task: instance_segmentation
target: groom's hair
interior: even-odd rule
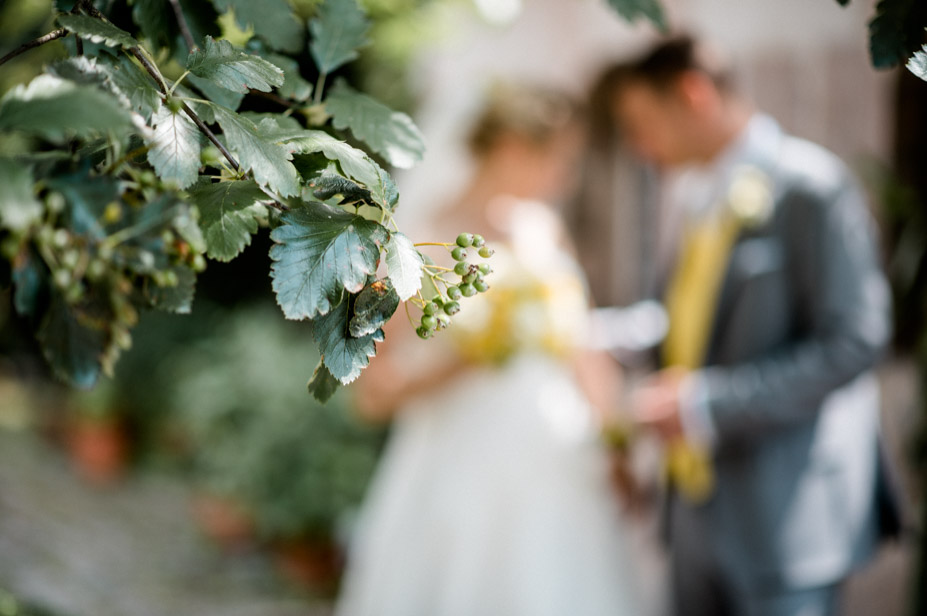
[[[721,53],[707,44],[689,35],[677,35],[664,40],[637,58],[609,69],[611,79],[616,90],[628,82],[644,83],[659,90],[667,90],[673,87],[682,75],[691,72],[698,72],[708,77],[721,93],[733,93],[732,72],[728,63]]]

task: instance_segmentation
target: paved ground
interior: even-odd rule
[[[259,553],[223,554],[201,536],[190,515],[190,491],[175,479],[151,476],[135,478],[114,488],[94,488],[76,479],[60,453],[29,432],[4,432],[0,432],[0,585],[26,601],[63,616],[318,616],[328,613],[323,605],[300,595],[277,578],[268,559]]]
[[[303,595],[278,579],[266,557],[260,553],[222,554],[200,534],[190,514],[190,489],[173,476],[141,475],[108,489],[94,488],[76,479],[61,453],[32,432],[5,428],[4,407],[10,408],[10,397],[0,387],[0,587],[59,616],[322,616],[331,613],[327,604]],[[911,576],[912,554],[909,546],[887,546],[874,564],[853,579],[847,594],[847,616],[903,616]],[[916,378],[911,366],[895,363],[881,371],[885,404],[885,431],[890,451],[899,459],[913,425]],[[648,593],[657,603],[662,592],[662,560],[653,546],[652,529],[639,529],[638,543],[645,553],[640,560],[649,577]]]

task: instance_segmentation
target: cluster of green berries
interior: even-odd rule
[[[469,255],[467,248],[475,248],[479,256],[486,259],[492,256],[493,250],[487,246],[483,237],[477,234],[461,233],[454,244],[447,245],[453,259],[456,263],[452,270],[431,274],[438,293],[429,300],[423,300],[421,321],[416,331],[421,338],[428,339],[437,331],[445,329],[450,323],[451,318],[461,310],[460,300],[486,291],[490,288],[484,277],[491,273],[492,269],[488,263],[473,263],[468,261]],[[444,277],[452,272],[456,276],[457,280],[449,280]],[[442,285],[445,290],[441,292]]]

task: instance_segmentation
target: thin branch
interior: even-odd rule
[[[294,107],[293,103],[271,92],[265,92],[254,89],[249,90],[249,94],[270,100],[288,108]]]
[[[228,161],[236,172],[240,172],[241,169],[239,164],[229,151],[219,141],[213,132],[209,128],[195,113],[186,103],[182,103],[182,109],[187,115],[197,126],[200,130],[219,150]]]
[[[169,0],[174,12],[178,24],[189,51],[192,51],[196,45],[190,29],[178,0]]]
[[[236,172],[240,172],[240,165],[228,150],[219,141],[211,130],[187,104],[183,102],[182,109],[187,116],[195,123],[198,128],[219,150],[228,161]],[[170,90],[157,69],[145,55],[139,47],[133,47],[128,50],[135,57],[136,57],[149,74],[155,79],[162,93],[165,97],[169,96]]]
[[[324,85],[326,80],[327,75],[323,70],[319,75],[314,89],[313,96],[313,102],[316,106],[322,102],[322,93]]]
[[[241,172],[241,168],[237,160],[217,138],[211,130],[184,101],[181,108],[197,127],[224,156],[236,172]],[[138,60],[155,81],[165,98],[169,97],[172,91],[168,86],[158,69],[140,46],[135,46],[127,50]],[[104,15],[87,0],[80,0],[80,6],[93,16],[104,21],[108,21]],[[193,40],[188,27],[183,35],[192,51]],[[274,198],[274,207],[282,211],[289,209]],[[176,15],[183,31],[186,23],[181,12]],[[176,11],[179,7],[176,0],[169,0]]]
[[[116,170],[119,166],[140,155],[145,153],[149,150],[149,146],[145,145],[137,148],[129,152],[119,159],[111,164],[104,172],[104,174],[109,174]]]
[[[284,212],[290,211],[289,207],[279,201],[275,195],[265,187],[259,185],[259,189],[267,195],[271,199],[272,203],[270,203],[271,207],[279,211]]]
[[[60,28],[25,44],[7,54],[0,59],[0,66],[15,57],[33,48],[66,36],[70,33],[66,29]]]
[[[160,73],[154,65],[146,56],[138,46],[127,49],[142,65],[155,81],[164,96],[168,95],[168,88],[163,78]]]

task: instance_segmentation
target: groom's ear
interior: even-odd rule
[[[719,108],[723,97],[714,81],[705,73],[695,70],[690,70],[680,74],[669,87],[664,90],[665,95],[674,97],[683,107],[699,115],[709,114]]]

